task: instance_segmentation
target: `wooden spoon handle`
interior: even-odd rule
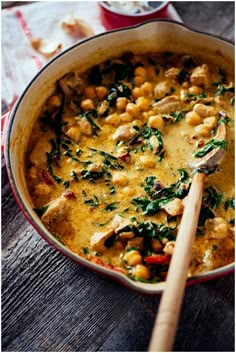
[[[162,352],[171,351],[175,337],[179,314],[182,303],[191,256],[193,243],[196,232],[199,216],[206,175],[201,173],[193,176],[192,184],[189,193],[182,218],[179,229],[173,256],[172,257],[166,281],[166,287],[162,295],[149,346],[149,352]]]

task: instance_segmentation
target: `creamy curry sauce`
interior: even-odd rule
[[[155,282],[164,280],[175,245],[176,236],[191,182],[192,172],[187,162],[196,160],[215,148],[222,148],[227,152],[222,164],[207,179],[189,272],[189,276],[217,268],[233,262],[234,256],[234,117],[233,109],[234,97],[233,78],[226,75],[222,68],[198,61],[195,57],[170,53],[139,55],[125,53],[122,57],[108,60],[83,73],[70,72],[57,82],[54,94],[45,102],[29,141],[26,157],[26,175],[29,192],[37,213],[50,232],[72,251],[96,263],[123,272],[135,280]],[[229,139],[226,143],[215,139],[217,128],[220,123],[228,124]]]

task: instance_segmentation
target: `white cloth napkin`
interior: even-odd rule
[[[9,108],[14,101],[23,91],[31,80],[42,66],[46,64],[49,60],[32,48],[29,38],[29,36],[60,42],[62,46],[61,50],[64,50],[70,46],[84,39],[84,37],[73,37],[64,31],[61,26],[62,21],[67,15],[72,15],[76,18],[83,20],[92,27],[95,34],[98,34],[106,30],[101,23],[99,3],[95,1],[42,1],[2,10],[2,72],[1,83],[2,107],[3,111]],[[171,4],[169,7],[169,17],[178,21],[181,20]]]

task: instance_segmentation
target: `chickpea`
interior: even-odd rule
[[[120,122],[122,123],[131,122],[133,120],[133,116],[129,113],[127,112],[123,112],[125,113],[120,114]]]
[[[128,101],[126,97],[118,97],[116,101],[116,108],[120,110],[125,110],[126,106]]]
[[[199,86],[190,86],[188,90],[190,94],[194,94],[197,95],[201,94],[202,90]]]
[[[95,89],[96,88],[92,86],[88,86],[84,88],[83,93],[86,98],[92,99],[96,97]]]
[[[107,98],[108,93],[108,89],[104,86],[99,86],[95,88],[96,95],[99,100],[101,100],[105,99],[106,96]]]
[[[128,251],[123,258],[124,261],[130,266],[135,266],[139,264],[141,264],[142,260],[142,257],[139,251],[137,250],[130,250],[132,251]]]
[[[154,116],[150,116],[148,120],[148,125],[153,128],[160,129],[163,127],[164,123],[163,119],[161,115],[152,115]]]
[[[194,126],[200,124],[200,123],[202,120],[202,119],[199,114],[194,111],[191,111],[186,113],[185,118],[187,123]]]
[[[137,66],[135,70],[134,71],[134,75],[137,76],[141,76],[146,78],[146,69],[142,66]]]
[[[154,168],[155,166],[155,162],[152,157],[142,155],[141,157],[140,155],[140,161],[141,165],[145,168]]]
[[[136,192],[135,189],[129,186],[125,186],[122,191],[124,195],[131,197],[135,195]]]
[[[134,81],[136,86],[139,87],[145,82],[145,77],[143,76],[135,76]]]
[[[144,95],[142,94],[144,94],[142,89],[140,88],[142,87],[134,87],[132,91],[132,95],[134,99],[136,99],[142,96]]]
[[[130,114],[132,117],[133,115],[133,117],[138,115],[140,111],[139,112],[139,108],[136,104],[132,103],[128,103],[126,106],[126,112]]]
[[[77,142],[79,142],[81,138],[81,129],[79,125],[75,126],[73,126],[69,128],[66,132],[66,135],[69,136],[69,137]]]
[[[139,110],[143,112],[148,110],[150,105],[149,99],[148,99],[144,97],[140,97],[136,99],[136,104]]]
[[[148,110],[150,111],[144,112],[142,113],[142,117],[143,117],[146,122],[149,118],[150,117],[153,115],[155,115],[155,112],[152,110]]]
[[[147,82],[147,81],[143,83],[140,88],[143,90],[144,95],[150,95],[152,93],[153,89],[153,84],[151,82]]]
[[[159,251],[162,247],[162,245],[158,239],[154,238],[152,238],[151,243],[152,248],[153,252],[155,252]]]
[[[61,100],[59,96],[55,95],[51,96],[48,100],[48,105],[51,107],[59,107],[61,104]]]
[[[212,128],[216,127],[217,123],[217,118],[215,116],[212,116],[205,118],[203,122],[204,122],[205,125],[211,129],[214,129]]]
[[[106,122],[110,125],[112,125],[116,127],[119,126],[121,120],[119,115],[115,113],[108,115],[105,120],[106,120]]]
[[[149,279],[151,275],[149,268],[146,266],[141,264],[137,264],[132,271],[132,276],[135,277],[145,279]]]
[[[195,129],[196,133],[200,136],[204,137],[208,137],[210,134],[210,130],[212,129],[208,129],[210,128],[204,124],[200,124],[196,126]]]
[[[93,101],[90,99],[86,99],[81,102],[81,107],[83,111],[94,109],[95,109]]]
[[[212,116],[217,114],[217,112],[215,108],[210,106],[205,105],[200,103],[197,103],[193,108],[193,110],[197,113],[202,117],[204,118],[207,117]]]
[[[128,179],[124,172],[115,172],[113,175],[112,180],[115,185],[122,186],[126,186],[128,183]]]

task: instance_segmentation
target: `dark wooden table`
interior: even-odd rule
[[[2,158],[2,351],[54,351],[59,352],[90,351],[146,351],[159,302],[161,297],[143,295],[132,291],[111,280],[90,272],[64,257],[45,242],[27,222],[15,202],[8,183],[5,166]],[[174,351],[234,351],[234,273],[210,281],[189,287],[186,291],[174,347]],[[193,28],[220,35],[234,41],[234,2],[191,2],[173,2],[174,6],[185,23]]]

